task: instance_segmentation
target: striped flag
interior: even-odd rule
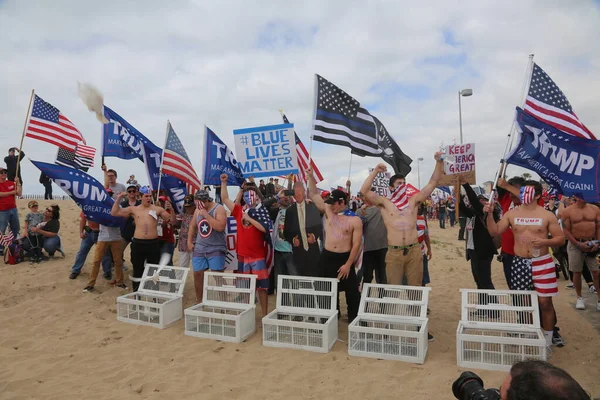
[[[390,195],[390,199],[395,206],[401,211],[409,205],[409,198],[407,192],[407,188],[406,184],[402,184],[396,188]]]
[[[82,135],[72,123],[57,108],[46,102],[35,94],[31,115],[29,119],[26,131],[26,136],[34,139],[41,140],[67,150],[74,150],[79,142],[86,143]]]
[[[572,109],[571,105],[565,95],[544,70],[534,63],[529,88],[524,107],[524,111],[539,120],[561,131],[571,135],[587,139],[598,140],[579,119]]]
[[[77,155],[75,151],[59,148],[56,157],[55,164],[61,165],[81,170],[86,171],[93,165],[93,159],[88,157]]]
[[[531,204],[534,200],[535,195],[535,191],[534,187],[530,186],[524,186],[520,188],[520,197],[521,203],[526,205]]]
[[[163,152],[162,173],[175,177],[185,182],[188,186],[188,193],[190,193],[189,189],[196,191],[201,189],[201,183],[183,146],[171,125],[169,121],[168,123],[166,144]]]
[[[1,233],[0,236],[0,245],[5,246],[11,245],[14,240],[14,235],[12,231],[10,229],[7,234],[2,235]]]
[[[87,158],[94,159],[96,150],[94,147],[86,145],[87,144],[82,143],[78,143],[75,149],[75,154],[81,157]],[[93,162],[92,165],[90,166],[93,166]]]
[[[309,161],[310,159],[310,167],[312,168],[314,177],[316,183],[323,181],[323,176],[311,157],[311,156],[295,131],[295,144],[297,155],[297,159],[299,171],[298,177],[303,183],[307,184],[306,170],[308,169]],[[282,117],[285,124],[289,124],[290,123],[288,119],[284,113]]]

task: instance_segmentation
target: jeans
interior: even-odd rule
[[[45,188],[45,192],[44,197],[47,201],[49,199],[51,200],[53,199],[52,192],[52,182],[48,182],[43,184]]]
[[[58,235],[54,237],[45,237],[43,243],[43,249],[47,252],[49,256],[53,256],[56,251],[61,247],[61,243],[60,238]]]
[[[373,275],[374,273],[377,284],[387,284],[386,265],[386,256],[388,249],[384,248],[382,249],[363,252],[363,260],[362,264],[363,278],[363,283],[371,283],[373,279]]]
[[[456,221],[456,212],[453,210],[449,210],[449,218],[450,226],[453,227],[455,225]]]
[[[8,226],[10,226],[10,229],[16,239],[19,236],[20,228],[19,218],[17,209],[15,208],[5,211],[0,211],[0,233],[4,234]],[[0,250],[4,249],[4,245],[0,245]]]
[[[446,216],[446,212],[445,211],[441,211],[440,213],[439,211],[439,221],[440,227],[441,229],[445,229]]]
[[[160,253],[162,257],[162,254],[166,253],[170,254],[170,258],[168,263],[166,264],[173,267],[173,256],[175,248],[175,244],[173,243],[160,241],[161,244],[160,249]]]
[[[274,288],[277,288],[277,280],[279,275],[288,275],[297,276],[298,272],[294,262],[293,253],[291,252],[284,252],[274,251],[274,268],[275,274],[273,278],[274,284]]]
[[[465,240],[465,235],[466,221],[466,217],[459,217],[459,222],[460,228],[458,236],[458,240]]]
[[[97,243],[99,232],[92,232],[87,232],[85,237],[81,241],[80,248],[76,256],[74,264],[72,268],[72,273],[80,274],[83,267],[85,263],[87,257],[93,245]],[[105,274],[111,273],[112,265],[112,258],[110,252],[106,252],[103,257],[102,262],[102,269]]]
[[[467,250],[468,255],[470,259],[472,274],[478,289],[495,289],[495,288],[492,282],[491,273],[491,263],[494,255],[484,256],[479,255],[473,250]]]

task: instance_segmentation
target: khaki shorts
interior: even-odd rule
[[[573,272],[583,272],[584,261],[590,271],[594,272],[599,270],[599,264],[596,258],[588,256],[578,248],[570,242],[569,242],[567,246],[568,262],[569,266],[569,270]]]
[[[406,255],[404,255],[404,249],[398,249],[388,248],[385,261],[386,265],[387,283],[394,285],[401,285],[403,277],[406,274],[408,286],[422,286],[423,274],[423,256],[419,245],[418,243],[408,249]]]

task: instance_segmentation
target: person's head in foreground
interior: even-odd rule
[[[142,196],[141,198],[143,206],[148,207],[152,204],[152,193],[151,189],[147,186],[144,186],[139,189],[139,191]]]
[[[500,393],[502,400],[590,400],[590,397],[574,378],[564,370],[544,361],[524,361],[514,364],[501,386]]]
[[[58,205],[52,205],[48,207],[47,207],[44,213],[48,220],[49,219],[54,219],[58,220],[60,216],[60,209]]]
[[[392,192],[400,186],[406,183],[406,180],[404,175],[400,174],[395,174],[390,178],[389,183],[389,187],[391,192]]]
[[[334,189],[331,193],[327,199],[325,199],[325,203],[331,205],[331,208],[334,213],[339,213],[345,210],[347,203],[347,196],[345,192],[339,189]]]
[[[201,203],[204,208],[206,208],[207,204],[213,201],[208,192],[209,191],[203,190],[198,190],[195,195],[195,199]]]

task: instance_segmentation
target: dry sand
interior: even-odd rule
[[[121,323],[116,320],[115,299],[124,292],[110,287],[100,276],[94,293],[82,294],[90,270],[91,254],[78,280],[69,280],[68,276],[80,241],[77,231],[79,211],[72,201],[62,201],[61,235],[67,256],[38,264],[1,265],[0,294],[0,398],[5,399],[161,399],[165,398],[242,399],[266,398],[307,399],[370,398],[388,399],[452,399],[451,384],[461,371],[456,365],[456,329],[460,314],[459,287],[475,288],[469,266],[464,257],[464,243],[456,240],[457,228],[441,230],[432,223],[433,257],[430,267],[432,281],[430,329],[437,339],[432,342],[424,365],[353,357],[347,355],[347,322],[339,323],[339,340],[328,354],[262,347],[260,331],[240,345],[183,336],[183,320],[164,330]],[[599,363],[600,355],[599,334],[583,313],[573,310],[574,294],[563,289],[565,282],[560,280],[561,293],[555,300],[561,331],[568,342],[566,347],[554,351],[551,362],[566,369],[594,396],[600,396]],[[499,372],[477,371],[489,387],[499,387],[505,374]],[[493,279],[498,288],[506,288],[500,263],[493,261]],[[185,292],[184,307],[192,306],[194,297],[191,274]],[[26,200],[18,203],[22,221],[26,211]],[[270,296],[270,311],[274,306],[275,298]],[[42,208],[52,201],[40,201]],[[258,328],[261,316],[256,314]]]

